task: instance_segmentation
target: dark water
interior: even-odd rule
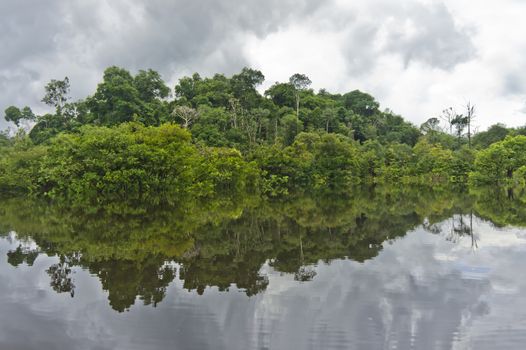
[[[114,206],[103,208],[71,208],[13,199],[0,202],[0,349],[526,349],[526,228],[526,203],[524,195],[502,192],[461,193],[377,190],[359,193],[348,198],[333,196],[322,198],[298,198],[285,202],[270,203],[253,198],[223,198],[171,208],[134,208]]]

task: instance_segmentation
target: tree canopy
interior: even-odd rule
[[[263,72],[247,67],[232,75],[217,74],[205,78],[197,73],[181,78],[171,90],[159,73],[150,69],[132,73],[123,68],[113,66],[106,69],[94,93],[84,99],[72,102],[69,96],[70,79],[53,80],[45,87],[42,101],[55,111],[36,116],[29,107],[10,106],[5,111],[5,119],[21,127],[34,124],[27,136],[22,131],[15,139],[0,142],[5,150],[0,157],[0,186],[4,191],[19,190],[46,195],[85,196],[89,191],[118,194],[129,193],[134,199],[149,194],[178,196],[182,188],[190,194],[203,179],[201,191],[215,187],[214,182],[238,186],[250,182],[263,193],[275,195],[310,189],[346,192],[354,185],[393,182],[439,184],[466,184],[469,176],[471,184],[493,182],[513,178],[516,185],[524,182],[524,144],[518,135],[525,134],[524,128],[513,129],[497,124],[483,132],[473,134],[474,105],[468,104],[463,115],[450,108],[445,109],[441,115],[430,118],[418,128],[390,110],[382,110],[378,101],[368,93],[356,90],[337,95],[322,89],[317,92],[310,88],[311,80],[304,74],[293,74],[287,82],[276,82],[262,94],[258,89],[265,79]],[[197,174],[210,165],[207,182]]]

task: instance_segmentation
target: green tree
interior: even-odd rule
[[[170,89],[165,83],[158,72],[157,72],[150,69],[146,70],[140,70],[138,74],[134,78],[134,84],[138,92],[140,99],[145,102],[151,102],[156,99],[162,99],[167,98],[170,92]]]
[[[507,136],[505,140],[491,144],[487,149],[479,151],[476,156],[474,167],[474,171],[470,175],[470,180],[476,184],[501,184],[508,183],[513,179],[515,172],[526,165],[526,136],[519,135],[514,137]]]
[[[305,75],[303,74],[297,73],[292,75],[289,79],[289,83],[294,87],[294,91],[296,111],[296,117],[299,118],[300,100],[300,96],[301,92],[308,88],[311,84],[311,80]]]
[[[259,105],[261,96],[260,95],[256,88],[264,82],[265,77],[261,71],[245,67],[244,67],[240,73],[232,76],[230,80],[234,97],[237,98],[245,109],[250,109],[255,108]]]
[[[102,125],[117,125],[126,122],[132,121],[135,116],[140,114],[142,109],[141,101],[139,92],[136,87],[133,76],[126,70],[118,67],[112,66],[105,70],[103,78],[103,82],[98,85],[95,94],[87,99],[87,104],[91,111],[96,117],[96,123]]]
[[[21,110],[18,108],[14,106],[9,106],[5,111],[5,117],[4,115],[5,120],[9,122],[13,122],[17,127],[19,127],[22,120],[33,121],[37,118],[36,117],[30,108],[31,107],[25,107]]]
[[[475,148],[480,149],[485,149],[494,143],[500,141],[504,140],[507,135],[509,135],[511,130],[505,127],[505,125],[499,123],[491,126],[485,131],[477,133],[473,138],[473,144]]]
[[[370,95],[362,92],[358,90],[355,90],[350,92],[343,95],[344,106],[354,112],[363,116],[370,116],[377,112],[379,107],[379,103]]]
[[[7,133],[5,132],[0,131],[0,149],[6,147],[7,147],[11,145],[11,140]]]
[[[297,105],[295,103],[295,98],[296,94],[295,89],[293,85],[289,83],[274,83],[270,88],[265,91],[265,96],[269,97],[273,102],[276,105],[280,107],[289,107],[293,108]]]
[[[193,99],[198,93],[199,86],[202,81],[201,77],[198,73],[194,73],[191,77],[184,77],[180,79],[178,84],[174,88],[176,98],[183,101],[183,103],[190,103]],[[192,104],[195,109],[196,105]]]
[[[282,118],[281,122],[282,128],[281,134],[284,145],[291,145],[294,141],[295,137],[303,130],[303,125],[296,115],[292,114],[288,114]]]
[[[58,80],[52,79],[45,87],[45,94],[42,100],[43,103],[50,106],[55,107],[57,116],[62,114],[62,109],[69,99],[68,95],[70,91],[70,82],[68,77],[66,77],[62,80]]]
[[[421,130],[423,134],[436,133],[441,132],[440,121],[437,117],[433,117],[431,118],[430,118],[420,126],[420,130]]]

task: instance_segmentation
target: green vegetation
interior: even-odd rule
[[[519,183],[523,185],[526,178],[526,136],[519,135],[514,137],[507,137],[503,140],[490,145],[489,147],[479,152],[475,161],[475,171],[471,175],[471,179],[474,183],[491,184],[506,184],[511,185]]]
[[[104,199],[134,201],[145,200],[149,202],[168,202],[188,196],[206,196],[226,190],[231,192],[243,190],[255,180],[256,171],[253,165],[244,161],[236,149],[210,148],[201,149],[192,143],[190,133],[175,125],[165,124],[159,127],[146,127],[138,123],[127,123],[111,128],[107,127],[83,126],[75,133],[62,133],[51,139],[48,145],[33,146],[27,139],[16,143],[2,159],[2,170],[0,170],[0,182],[5,189],[20,189],[50,197],[92,202]]]
[[[36,116],[29,107],[7,107],[4,117],[18,126],[35,124],[26,135],[22,126],[15,138],[0,134],[0,192],[16,192],[80,202],[126,201],[175,202],[192,197],[207,197],[223,192],[254,191],[270,196],[281,196],[304,191],[349,193],[357,185],[386,184],[403,184],[443,186],[499,184],[509,186],[524,186],[526,177],[526,128],[510,129],[497,124],[484,132],[473,134],[474,107],[468,104],[464,115],[447,108],[440,117],[431,118],[418,128],[389,110],[382,111],[378,102],[368,94],[357,90],[342,94],[332,94],[323,89],[317,92],[310,89],[311,80],[303,74],[294,74],[286,83],[275,83],[262,94],[257,90],[264,80],[262,72],[247,68],[229,77],[219,74],[204,79],[198,74],[181,78],[173,90],[174,98],[170,98],[171,90],[154,70],[142,70],[134,75],[122,68],[109,67],[94,94],[83,100],[71,102],[69,97],[70,79],[52,80],[46,87],[42,101],[54,111]]]

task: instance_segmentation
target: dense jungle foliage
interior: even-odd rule
[[[325,90],[312,91],[308,76],[295,73],[288,82],[272,84],[262,95],[258,89],[265,79],[260,71],[248,68],[229,77],[221,74],[203,78],[198,74],[181,78],[173,89],[169,88],[158,73],[152,70],[142,70],[134,75],[122,68],[109,67],[94,94],[82,100],[72,102],[69,97],[70,79],[52,80],[46,87],[42,101],[54,110],[49,113],[36,116],[29,107],[8,107],[4,118],[20,127],[15,137],[0,133],[0,192],[22,192],[53,198],[65,198],[76,201],[132,200],[170,203],[188,197],[205,197],[224,192],[252,191],[277,196],[307,191],[344,193],[359,185],[381,184],[472,185],[496,184],[510,186],[524,186],[526,175],[526,128],[510,128],[497,124],[482,132],[474,133],[474,106],[468,105],[463,115],[447,108],[440,116],[431,118],[418,128],[389,110],[381,110],[378,102],[368,94],[357,90],[342,94],[332,94]]]

